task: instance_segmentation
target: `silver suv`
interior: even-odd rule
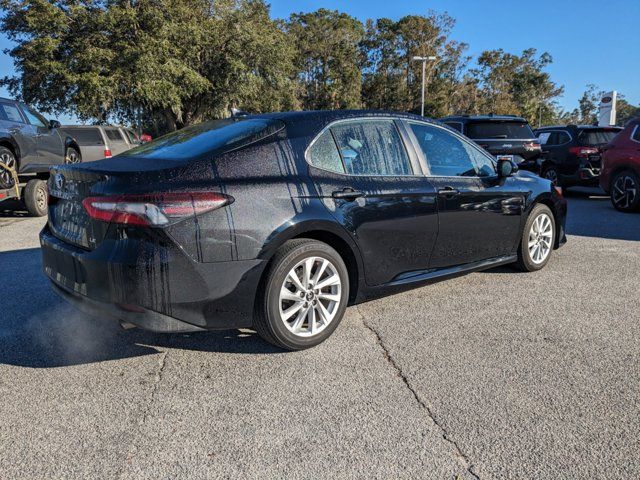
[[[132,130],[125,127],[94,125],[89,126],[65,126],[61,128],[71,137],[75,139],[80,148],[83,162],[99,160],[105,158],[117,155],[136,146],[140,143],[136,134]]]

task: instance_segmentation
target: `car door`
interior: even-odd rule
[[[431,258],[429,268],[445,268],[513,254],[519,238],[525,198],[528,193],[525,183],[515,177],[498,178],[493,160],[490,155],[465,138],[439,126],[415,121],[407,121],[408,130],[417,144],[428,171],[428,179],[436,188],[439,223],[439,232]]]
[[[65,145],[58,128],[50,128],[47,121],[37,112],[26,105],[22,105],[22,110],[31,126],[35,129],[36,137],[36,146],[38,153],[38,163],[42,165],[52,165],[64,163],[65,151]]]
[[[390,118],[365,118],[336,122],[322,132],[309,146],[306,157],[309,164],[309,174],[315,185],[318,196],[336,219],[347,231],[359,246],[364,266],[365,279],[368,285],[382,285],[410,272],[428,268],[430,255],[437,237],[438,223],[435,190],[422,173],[416,154],[404,141],[402,125]]]

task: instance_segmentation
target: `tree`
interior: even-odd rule
[[[227,116],[231,105],[257,111],[293,108],[297,107],[293,85],[293,50],[278,23],[270,19],[268,7],[262,0],[157,0],[150,2],[123,0],[1,0],[3,9],[2,26],[16,46],[9,51],[16,65],[16,74],[1,81],[12,93],[48,112],[67,111],[85,120],[133,122],[140,116],[160,124],[160,130],[174,130],[210,117]]]
[[[448,36],[455,21],[446,14],[431,13],[427,16],[405,16],[396,22],[386,18],[368,21],[366,25],[366,34],[361,45],[362,54],[365,61],[363,72],[363,104],[368,108],[376,108],[419,112],[421,103],[421,64],[412,60],[414,56],[436,56],[438,60],[427,63],[427,73],[425,111],[429,116],[441,116],[451,112],[452,105],[458,106],[463,104],[464,91],[458,88],[461,84],[460,79],[469,59],[464,54],[468,45],[449,40]]]
[[[537,56],[536,49],[527,49],[519,56],[498,49],[483,52],[478,59],[478,67],[471,71],[472,76],[477,79],[482,92],[484,110],[498,114],[514,114],[523,115],[531,124],[545,123],[555,116],[556,106],[552,100],[563,93],[563,88],[558,86],[550,79],[550,75],[542,70],[552,62],[551,56],[547,52]]]
[[[346,14],[325,9],[320,9],[314,12],[293,14],[286,25],[286,29],[296,49],[296,65],[298,73],[297,77],[300,88],[300,98],[302,109],[325,109],[356,108],[360,107],[361,77],[358,45],[362,38],[364,30],[360,21]]]

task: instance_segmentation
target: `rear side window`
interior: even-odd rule
[[[25,123],[18,109],[15,105],[4,103],[0,103],[0,120],[6,120],[16,122]]]
[[[100,146],[104,145],[104,141],[100,132],[97,128],[64,128],[65,132],[76,140],[80,146]]]
[[[495,174],[495,169],[491,160],[475,147],[462,140],[444,129],[424,124],[410,123],[410,127],[415,135],[427,161],[431,176],[491,176]]]
[[[637,142],[640,142],[640,124],[636,126],[633,134],[632,139]]]
[[[117,129],[104,129],[106,135],[108,139],[108,140],[118,142],[124,142],[125,141],[121,134],[121,132]]]
[[[119,155],[176,160],[191,159],[206,154],[217,154],[246,146],[276,133],[284,128],[284,123],[276,119],[264,118],[232,118],[230,119],[209,121],[182,129],[163,136],[153,141],[128,150]]]
[[[367,120],[358,122],[350,122],[336,125],[331,128],[347,173],[353,175],[413,175],[409,158],[396,126],[392,120]]]
[[[534,138],[533,132],[528,124],[523,122],[507,121],[487,121],[485,122],[472,122],[467,125],[467,137],[474,139],[530,139]]]
[[[609,143],[617,135],[618,131],[609,129],[590,129],[588,130],[584,130],[579,134],[578,138],[580,145],[589,146],[603,145]]]
[[[319,168],[339,173],[345,173],[345,169],[341,158],[331,132],[327,130],[321,134],[309,148],[308,159],[311,164]]]

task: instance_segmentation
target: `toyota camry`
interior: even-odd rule
[[[44,271],[58,294],[91,314],[159,332],[180,332],[220,329],[253,328],[266,340],[290,351],[311,347],[325,340],[338,327],[347,306],[461,274],[509,264],[528,272],[542,269],[565,239],[566,203],[559,188],[503,159],[497,162],[487,152],[447,126],[409,114],[361,111],[275,113],[212,121],[185,128],[110,159],[84,164],[55,166],[49,178],[49,219],[40,236]]]

